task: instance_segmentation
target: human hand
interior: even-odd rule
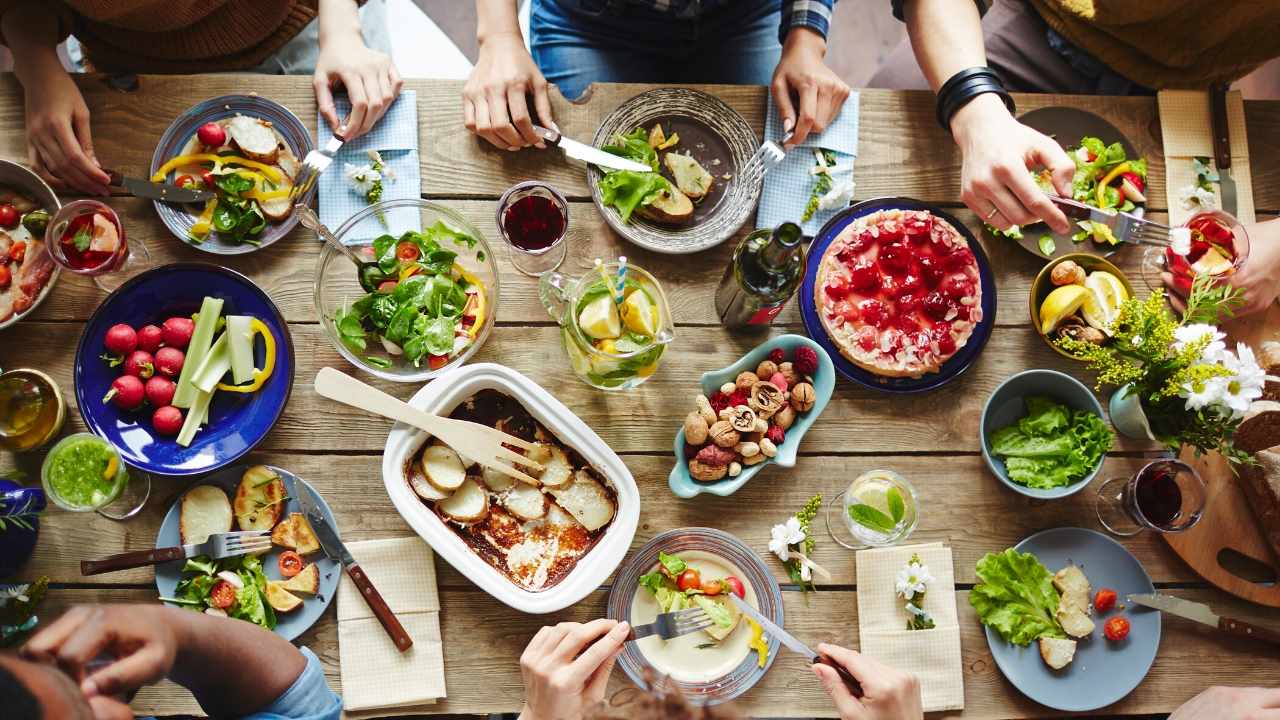
[[[824,643],[817,647],[818,652],[841,664],[860,682],[864,692],[863,698],[855,698],[834,669],[822,664],[812,664],[812,669],[833,701],[842,720],[912,720],[923,718],[921,694],[919,680],[914,675],[889,667],[849,649]]]
[[[337,37],[321,39],[313,82],[319,112],[345,141],[351,141],[369,132],[382,117],[401,91],[403,81],[389,56],[366,46],[357,28]],[[351,113],[345,120],[338,118],[331,89],[338,81],[343,85],[351,103]]]
[[[1028,169],[1045,168],[1051,171],[1052,183],[1060,195],[1070,198],[1075,164],[1057,142],[1015,120],[996,94],[988,93],[978,96],[957,111],[951,120],[951,130],[962,152],[962,201],[985,222],[1002,230],[1043,220],[1057,233],[1068,233],[1071,227],[1067,218],[1037,185]]]
[[[1280,720],[1280,689],[1214,686],[1200,693],[1182,705],[1169,716],[1168,720]]]
[[[526,95],[532,93],[539,124],[557,130],[552,115],[547,82],[525,48],[521,36],[511,33],[500,33],[485,38],[480,49],[479,58],[463,89],[464,103],[464,123],[467,129],[499,148],[512,151],[532,145],[543,149],[546,145],[542,138],[535,133]]]
[[[820,34],[806,28],[795,28],[788,33],[784,43],[781,57],[773,75],[771,91],[785,130],[793,130],[793,136],[787,144],[788,149],[804,141],[811,132],[822,132],[839,114],[851,90],[823,61],[827,43]]]
[[[606,686],[617,657],[630,631],[629,624],[608,619],[598,619],[586,624],[564,623],[542,628],[529,643],[520,659],[521,672],[526,691],[526,698],[519,720],[563,720],[567,718],[581,718],[585,711],[603,702]]]
[[[35,172],[54,187],[60,189],[73,189],[94,195],[107,195],[110,178],[100,167],[94,153],[90,128],[90,113],[78,88],[67,72],[58,66],[43,68],[34,68],[31,75],[23,80],[26,119],[28,162]]]
[[[1248,257],[1238,271],[1229,277],[1228,282],[1242,292],[1244,303],[1234,312],[1236,317],[1265,311],[1280,295],[1280,220],[1272,220],[1243,227],[1250,240]],[[1165,286],[1170,289],[1169,299],[1172,306],[1180,313],[1185,310],[1185,296],[1190,286],[1190,281],[1184,278],[1177,278],[1166,270],[1161,276]]]

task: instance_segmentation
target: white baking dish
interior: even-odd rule
[[[384,451],[382,468],[384,483],[394,506],[411,527],[447,562],[481,588],[508,606],[530,614],[551,613],[573,604],[601,586],[620,563],[629,548],[637,527],[640,503],[638,489],[628,468],[597,434],[552,395],[520,373],[499,364],[479,363],[460,367],[433,380],[408,400],[413,407],[444,416],[480,390],[493,389],[511,396],[556,437],[577,452],[606,479],[617,495],[617,512],[598,543],[580,559],[568,575],[550,589],[532,592],[519,587],[480,557],[415,494],[404,478],[405,461],[425,442],[428,434],[399,422],[391,429]]]

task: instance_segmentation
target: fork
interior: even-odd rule
[[[82,560],[80,564],[81,574],[86,576],[151,565],[203,555],[219,560],[269,550],[272,543],[267,530],[213,533],[202,543],[184,545],[121,553],[99,560]]]
[[[335,131],[323,148],[317,148],[308,152],[304,159],[298,175],[289,195],[290,201],[295,201],[305,196],[307,192],[311,189],[319,175],[325,171],[331,164],[336,154],[345,142],[344,138]]]
[[[765,172],[782,161],[785,156],[786,152],[782,146],[791,139],[793,133],[789,130],[781,140],[781,144],[772,140],[766,140],[745,164],[739,173],[739,178],[747,180],[749,184],[753,184],[758,177],[763,177]]]
[[[1127,213],[1104,211],[1074,200],[1050,194],[1050,199],[1062,209],[1066,216],[1079,220],[1088,220],[1106,225],[1120,242],[1131,244],[1142,244],[1168,248],[1171,244],[1170,235],[1171,227]]]
[[[659,614],[653,623],[637,626],[633,626],[627,640],[633,641],[656,634],[663,639],[668,640],[705,629],[713,625],[713,621],[701,607],[695,607],[672,612]]]
[[[332,367],[324,367],[318,372],[314,382],[315,391],[322,396],[356,408],[419,428],[437,438],[460,455],[484,466],[528,484],[538,486],[539,481],[523,472],[500,461],[518,463],[540,472],[544,466],[504,445],[508,445],[527,450],[534,449],[534,444],[486,425],[443,417],[420,410]]]

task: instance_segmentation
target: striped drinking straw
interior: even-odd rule
[[[617,272],[616,291],[615,289],[617,303],[623,302],[625,285],[625,280],[628,268],[626,256],[619,256],[619,266]]]

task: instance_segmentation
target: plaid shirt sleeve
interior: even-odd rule
[[[784,43],[789,30],[798,27],[806,27],[817,32],[825,38],[829,29],[834,5],[837,0],[784,0],[782,7],[781,21],[779,33],[779,41]]]

